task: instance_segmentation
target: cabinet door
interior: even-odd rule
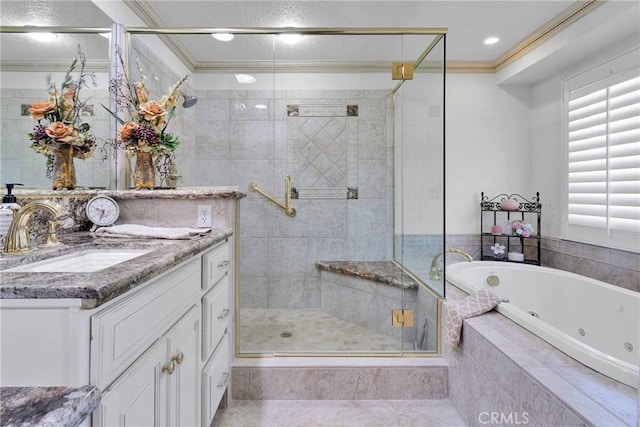
[[[101,404],[93,415],[93,425],[108,427],[138,427],[167,425],[166,410],[165,404],[167,393],[166,386],[167,382],[164,378],[167,374],[161,370],[167,354],[168,342],[165,338],[152,347],[129,369],[115,382],[102,393]]]
[[[229,282],[226,275],[216,284],[214,288],[207,292],[202,299],[203,317],[203,333],[202,356],[203,363],[208,360],[225,333],[228,326],[230,310],[229,297]]]
[[[200,323],[199,306],[193,306],[167,334],[170,352],[168,358],[168,363],[174,363],[175,370],[169,377],[169,399],[168,408],[170,420],[169,425],[174,426],[198,426],[200,417],[199,405],[200,399]]]
[[[229,340],[227,334],[225,334],[219,344],[210,360],[206,364],[202,371],[202,426],[206,427],[210,426],[213,419],[223,397],[229,380],[230,367],[229,352]]]

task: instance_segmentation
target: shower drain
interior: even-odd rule
[[[288,338],[292,337],[292,333],[288,332],[284,332],[280,334],[280,337],[284,338]]]

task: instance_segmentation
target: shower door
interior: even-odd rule
[[[394,262],[394,205],[404,196],[393,186],[397,177],[394,146],[404,135],[397,132],[404,110],[397,93],[408,94],[409,85],[393,92],[400,82],[392,78],[392,62],[417,61],[434,37],[425,35],[377,34],[373,31],[369,34],[303,34],[298,44],[288,44],[275,34],[240,35],[250,43],[264,45],[265,58],[253,58],[255,69],[243,69],[257,81],[230,90],[231,104],[229,121],[231,177],[248,196],[240,202],[240,218],[237,239],[239,246],[239,266],[237,297],[237,349],[239,355],[401,354],[415,351],[422,330],[416,326],[393,326],[393,311],[418,311],[418,288],[390,285],[353,276],[322,272],[316,266],[317,261],[328,261],[387,262],[403,281],[411,276]],[[290,177],[292,216],[284,210],[286,177]]]

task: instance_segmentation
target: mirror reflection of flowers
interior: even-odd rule
[[[91,132],[89,123],[80,121],[87,102],[80,99],[80,90],[90,82],[96,87],[95,75],[91,73],[85,73],[86,58],[78,45],[78,52],[66,72],[64,80],[59,88],[51,79],[51,74],[47,76],[49,99],[37,101],[30,106],[29,110],[30,116],[38,122],[32,132],[27,134],[31,142],[31,148],[47,157],[47,175],[50,179],[53,171],[54,157],[58,150],[65,147],[73,147],[73,157],[83,159],[90,158],[94,153],[96,146],[96,142]],[[73,72],[80,66],[78,79],[74,81]]]
[[[137,67],[141,77],[139,81],[131,81],[126,74],[121,75],[110,83],[110,91],[115,98],[117,107],[117,113],[107,109],[116,119],[121,126],[118,131],[116,144],[124,148],[128,156],[141,152],[150,153],[155,159],[154,163],[160,173],[166,173],[170,167],[175,167],[173,153],[180,143],[177,135],[167,132],[167,128],[175,111],[178,98],[181,94],[179,88],[189,76],[185,76],[169,89],[168,93],[157,99],[152,99],[151,92],[146,83],[146,78],[138,60],[136,59]],[[128,120],[123,119],[117,114],[121,112],[126,113]]]
[[[512,231],[513,234],[522,237],[530,237],[534,232],[534,227],[530,224],[523,221],[518,220],[514,220],[509,223],[509,227]]]

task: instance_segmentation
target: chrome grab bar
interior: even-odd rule
[[[288,174],[285,178],[285,200],[284,204],[273,197],[258,187],[257,183],[253,182],[249,183],[249,189],[258,193],[272,202],[284,210],[286,215],[293,218],[296,214],[296,210],[290,206],[291,198],[291,178]]]

